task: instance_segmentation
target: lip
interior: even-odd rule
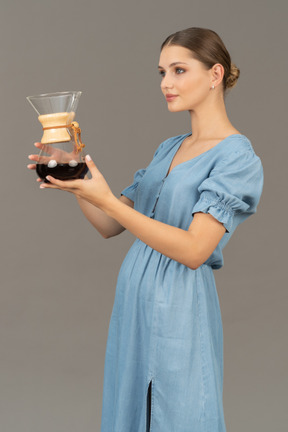
[[[165,96],[167,101],[170,101],[176,98],[178,95],[169,94],[165,94],[167,95]]]

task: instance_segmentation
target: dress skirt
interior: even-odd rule
[[[225,432],[222,399],[223,365],[223,337],[220,307],[212,267],[205,264],[194,270],[164,256],[137,239],[126,256],[119,273],[109,329],[105,361],[101,432],[148,432],[150,424],[150,432]],[[151,400],[147,397],[150,383]]]

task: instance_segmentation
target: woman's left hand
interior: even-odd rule
[[[67,180],[63,181],[56,179],[50,175],[45,178],[51,183],[42,183],[39,188],[57,189],[69,192],[74,194],[78,197],[84,199],[99,208],[103,210],[108,203],[109,200],[115,198],[104,177],[98,169],[92,160],[90,156],[87,155],[85,159],[87,165],[89,169],[92,176],[92,179]]]

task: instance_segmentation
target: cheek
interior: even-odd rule
[[[206,90],[207,85],[205,79],[204,81],[203,77],[193,77],[193,80],[191,79],[187,82],[186,89],[190,96],[195,97],[202,95]]]

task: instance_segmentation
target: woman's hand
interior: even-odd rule
[[[73,193],[78,198],[83,198],[83,205],[87,202],[93,205],[98,214],[87,217],[91,222],[105,238],[118,234],[126,228],[139,239],[150,247],[172,259],[176,260],[194,270],[204,263],[214,250],[226,231],[225,226],[211,215],[199,212],[195,214],[193,219],[187,231],[167,224],[151,218],[134,209],[131,204],[118,199],[114,196],[104,178],[89,156],[86,156],[86,162],[92,176],[92,179],[65,181],[61,181],[49,176],[46,178],[52,183],[42,183],[39,188],[59,189]],[[95,207],[99,208],[103,212],[99,212]],[[29,167],[33,168],[33,164]]]
[[[29,159],[35,162],[39,162],[39,155],[33,154],[28,156]],[[32,170],[36,170],[36,164],[29,164],[28,163],[27,168]],[[35,147],[39,148],[41,151],[43,146],[40,142],[36,142],[35,144],[34,142]],[[37,178],[37,181],[40,182],[43,180],[41,178]],[[47,159],[48,161],[48,156]]]
[[[42,183],[39,188],[57,189],[69,192],[75,194],[79,198],[81,198],[89,202],[99,208],[103,210],[105,209],[106,205],[114,199],[118,200],[113,194],[103,176],[96,166],[92,160],[90,156],[87,155],[85,160],[88,167],[92,176],[92,179],[67,180],[63,181],[56,179],[50,175],[45,178],[51,183]]]
[[[47,155],[48,156],[41,155],[41,163],[47,165],[48,165],[49,161],[55,159],[53,160],[61,161],[61,163],[69,162],[72,158],[73,159],[77,160],[78,156],[75,152],[75,147],[72,152],[69,153],[62,150],[56,147],[51,146],[47,144],[42,144],[41,142],[37,142],[34,144],[39,150],[43,150]],[[33,154],[28,156],[29,159],[36,162],[39,162],[39,155]],[[30,169],[36,169],[36,164],[30,164],[26,166]],[[37,181],[40,182],[44,179],[38,178]]]

